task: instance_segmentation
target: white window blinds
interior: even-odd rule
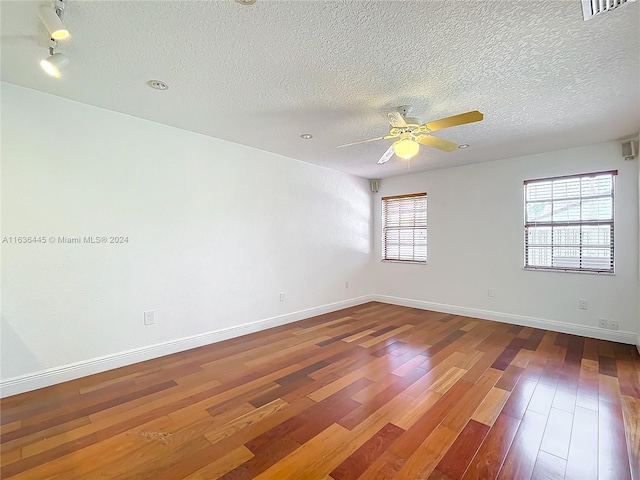
[[[427,259],[427,198],[426,193],[413,194],[387,197],[382,197],[383,228],[382,259],[388,261],[394,261],[420,263],[426,263]]]
[[[614,272],[614,180],[617,170],[579,175],[525,181],[525,222],[524,233],[525,253],[525,268],[538,269],[589,272]]]

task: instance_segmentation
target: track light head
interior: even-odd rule
[[[58,78],[60,75],[60,70],[67,66],[69,64],[69,60],[67,56],[61,53],[54,53],[47,58],[42,60],[40,64],[44,71],[49,75]]]
[[[69,36],[69,32],[63,23],[57,11],[52,7],[48,5],[41,5],[39,8],[39,16],[43,24],[49,33],[51,38],[55,40],[61,40],[66,38]]]

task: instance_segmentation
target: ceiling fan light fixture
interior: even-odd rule
[[[61,40],[66,38],[69,36],[69,32],[63,23],[60,17],[54,8],[49,5],[41,5],[39,8],[39,16],[43,24],[49,33],[51,38],[55,40]]]
[[[411,158],[417,154],[419,150],[419,144],[413,140],[409,138],[405,138],[395,142],[393,145],[394,146],[395,154],[401,158],[407,160]]]
[[[45,59],[41,60],[40,64],[43,70],[49,75],[57,78],[60,77],[60,70],[67,66],[69,64],[69,60],[67,56],[61,53],[54,53]]]

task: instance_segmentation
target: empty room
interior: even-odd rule
[[[1,40],[0,126],[1,182],[0,478],[13,480],[182,479],[419,480],[640,480],[640,180],[638,143],[640,127],[640,4],[634,0],[325,0],[123,1],[119,0],[0,0]]]

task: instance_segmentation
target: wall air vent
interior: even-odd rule
[[[584,20],[589,20],[599,14],[614,10],[615,9],[626,4],[635,2],[637,0],[582,0],[582,5]]]

